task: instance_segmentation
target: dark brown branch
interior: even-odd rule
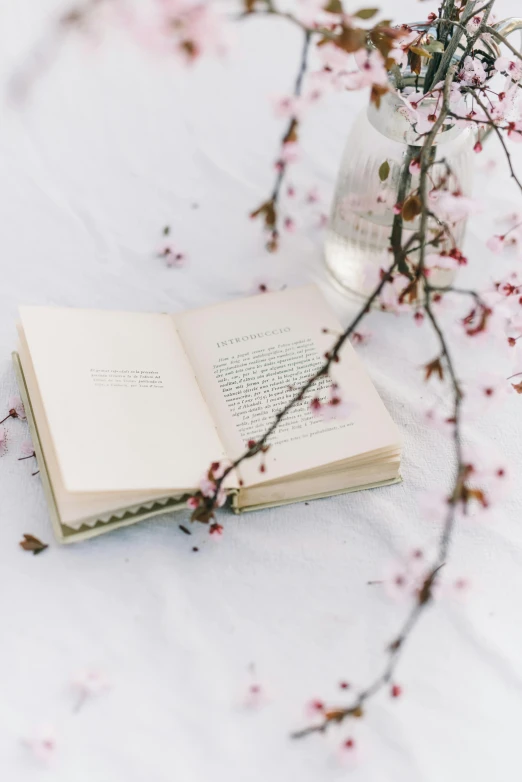
[[[304,41],[300,60],[299,67],[294,86],[293,95],[298,98],[301,95],[304,76],[306,72],[311,37],[311,33],[307,30],[304,34]],[[282,163],[279,168],[278,174],[276,180],[271,196],[272,201],[276,206],[279,196],[281,187],[286,171],[287,166],[286,163]],[[291,117],[286,130],[282,138],[281,146],[284,147],[296,125],[297,121],[295,117]]]
[[[292,116],[289,121],[280,143],[281,157],[278,162],[277,174],[273,189],[269,199],[251,213],[251,217],[260,217],[264,220],[265,228],[269,231],[270,237],[266,247],[270,251],[275,251],[278,245],[279,231],[278,225],[279,221],[278,206],[281,189],[286,173],[288,164],[284,159],[284,151],[285,145],[296,140],[299,123],[296,117]],[[307,68],[312,33],[305,28],[303,44],[298,70],[294,85],[293,96],[298,98],[302,92],[303,81]]]
[[[483,11],[484,13],[480,25],[472,36],[468,38],[466,48],[460,60],[462,66],[467,56],[472,52],[475,45],[480,39],[483,34],[495,0],[490,0],[488,2],[476,10],[474,10],[472,16],[479,16]]]
[[[292,733],[292,738],[302,738],[312,733],[324,733],[330,725],[340,723],[350,717],[357,718],[363,716],[363,709],[367,701],[391,682],[406,643],[427,606],[431,603],[433,586],[438,573],[445,563],[456,520],[456,500],[449,504],[449,509],[439,541],[437,554],[418,592],[417,597],[401,629],[388,648],[388,658],[383,670],[368,687],[360,692],[349,706],[327,710],[321,722]],[[451,498],[456,498],[462,481],[463,471],[460,428],[460,409],[462,397],[453,362],[445,337],[432,310],[431,301],[431,291],[424,267],[424,250],[427,240],[428,218],[429,212],[427,191],[428,173],[433,159],[433,147],[437,133],[449,113],[450,90],[456,65],[447,72],[443,94],[443,102],[439,116],[430,133],[426,136],[421,153],[421,172],[419,192],[423,206],[420,223],[419,238],[421,253],[419,268],[424,284],[424,298],[423,307],[438,338],[442,356],[447,367],[453,391],[453,403],[454,437],[456,460],[456,475]]]
[[[10,97],[16,101],[23,101],[34,84],[51,65],[56,54],[71,31],[85,29],[93,17],[100,8],[114,0],[79,0],[76,4],[60,15],[44,36],[36,45],[22,64],[10,77],[7,84],[7,90]]]
[[[373,304],[379,297],[386,284],[390,281],[398,263],[398,259],[396,257],[387,271],[382,273],[379,283],[349,325],[338,337],[324,362],[314,375],[308,379],[287,404],[275,417],[271,425],[257,442],[247,449],[233,462],[226,468],[221,478],[216,481],[216,490],[214,496],[207,499],[208,506],[212,507],[223,482],[227,476],[245,460],[258,454],[267,443],[271,435],[290,411],[302,400],[304,396],[321,377],[327,376],[332,365],[337,361],[342,347],[370,310]],[[401,250],[401,254],[405,256],[413,242],[418,239],[417,233],[410,237],[406,246]]]
[[[440,62],[432,80],[429,85],[425,85],[425,91],[427,91],[433,86],[443,79],[447,73],[453,58],[457,50],[462,38],[462,33],[458,33],[453,35],[441,58]],[[477,2],[470,2],[464,10],[461,21],[462,26],[465,27],[467,23],[474,14],[474,8]]]

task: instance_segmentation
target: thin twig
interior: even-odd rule
[[[493,37],[500,43],[506,46],[517,58],[522,60],[522,53],[513,46],[506,37],[501,34],[493,27],[485,25],[482,32],[489,34]]]
[[[493,130],[496,134],[500,142],[506,157],[511,176],[514,180],[522,194],[522,182],[516,173],[512,162],[512,158],[501,131],[495,124],[492,116],[488,108],[478,95],[477,91],[470,88],[468,88],[468,92],[473,95],[474,98],[479,106],[484,112],[491,123],[493,123]]]
[[[304,76],[306,72],[311,36],[311,34],[307,29],[304,34],[304,40],[296,79],[294,84],[293,95],[298,98],[301,94]],[[279,196],[281,187],[286,171],[287,167],[286,163],[281,163],[278,170],[275,184],[271,196],[272,201],[276,206]],[[295,117],[291,117],[286,130],[282,138],[281,144],[283,147],[288,137],[297,121]]]

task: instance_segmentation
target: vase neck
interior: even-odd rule
[[[367,113],[369,121],[376,130],[388,138],[397,142],[420,147],[422,143],[422,139],[412,126],[405,104],[395,92],[391,91],[382,96],[379,108],[373,103],[369,104]],[[444,144],[455,139],[462,134],[464,128],[453,125],[444,125],[439,132],[437,139],[437,146]]]

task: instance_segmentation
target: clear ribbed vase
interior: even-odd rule
[[[345,290],[359,297],[367,297],[374,287],[380,270],[388,268],[391,260],[390,243],[395,207],[405,193],[409,193],[419,186],[419,173],[409,174],[411,160],[420,157],[419,139],[404,111],[404,105],[395,94],[389,93],[384,97],[378,110],[373,104],[356,119],[347,141],[338,176],[325,243],[325,263],[334,280]],[[471,195],[475,136],[471,129],[445,125],[439,135],[434,153],[434,163],[430,170],[430,181],[452,193],[457,191],[466,196]],[[445,239],[435,251],[450,250],[454,243],[461,248],[465,229],[465,221],[461,220],[451,227],[451,240]],[[436,269],[431,280],[432,284],[444,286],[452,283],[455,271]],[[402,246],[419,229],[419,217],[403,223]],[[430,217],[428,227],[429,236],[433,237],[441,229],[435,218]],[[385,161],[389,167],[389,173],[383,182],[379,172]],[[419,250],[409,254],[410,261],[415,264]]]

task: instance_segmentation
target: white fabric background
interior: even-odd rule
[[[393,562],[416,546],[430,551],[440,527],[424,518],[417,499],[421,491],[450,483],[450,444],[421,424],[428,393],[419,367],[435,354],[428,327],[417,328],[408,317],[371,316],[373,337],[363,354],[369,370],[404,435],[404,481],[403,485],[238,517],[224,513],[225,536],[217,542],[198,526],[190,539],[179,530],[180,516],[167,516],[79,545],[60,549],[53,541],[38,477],[31,477],[31,463],[16,461],[27,429],[21,421],[8,420],[9,451],[0,461],[0,762],[7,781],[47,779],[59,782],[276,782],[354,779],[375,782],[455,782],[517,779],[522,705],[521,399],[511,397],[475,425],[475,441],[503,452],[515,478],[511,496],[485,521],[471,520],[459,528],[444,579],[469,578],[472,585],[466,602],[444,596],[426,615],[406,651],[397,676],[405,695],[395,702],[384,692],[369,705],[365,720],[295,743],[288,732],[307,723],[303,706],[313,696],[343,703],[339,679],[364,686],[384,664],[384,649],[405,615],[407,604],[392,602],[380,586],[366,583],[383,577]],[[16,388],[10,361],[19,302],[144,310],[178,310],[250,293],[259,281],[275,286],[323,278],[317,211],[304,206],[294,209],[300,227],[296,235],[285,237],[278,255],[265,254],[258,225],[245,217],[269,192],[282,124],[273,118],[268,97],[291,88],[301,36],[284,22],[251,19],[237,27],[235,44],[224,64],[208,61],[188,72],[162,58],[144,54],[113,32],[98,49],[75,40],[64,46],[54,66],[39,80],[26,107],[16,110],[3,103],[0,131],[0,413]],[[292,177],[301,199],[306,187],[318,183],[327,203],[346,134],[363,97],[348,94],[327,99],[309,118],[303,133],[304,158]],[[26,56],[52,17],[58,3],[3,0],[0,6],[0,67],[3,81]],[[472,221],[466,247],[480,281],[493,279],[501,262],[482,249],[481,241],[494,232],[493,215],[507,211],[518,197],[502,162],[496,174],[477,175],[477,190],[489,208]],[[99,667],[111,681],[111,689],[74,713],[69,681],[84,667]],[[50,768],[41,768],[21,745],[47,722],[56,726],[58,749]],[[184,269],[168,269],[154,255],[164,223],[171,223],[173,241],[189,258]],[[381,4],[399,21],[427,15],[429,5],[403,0]],[[337,747],[349,735],[362,747],[359,761],[352,770],[339,762]],[[460,353],[469,366],[487,371],[495,357],[478,345]],[[17,544],[26,531],[52,544],[39,558],[22,551]],[[271,696],[262,708],[249,710],[241,705],[253,680]],[[352,305],[327,289],[344,322]],[[499,16],[516,13],[518,2],[499,1]],[[500,155],[494,142],[483,158]]]

